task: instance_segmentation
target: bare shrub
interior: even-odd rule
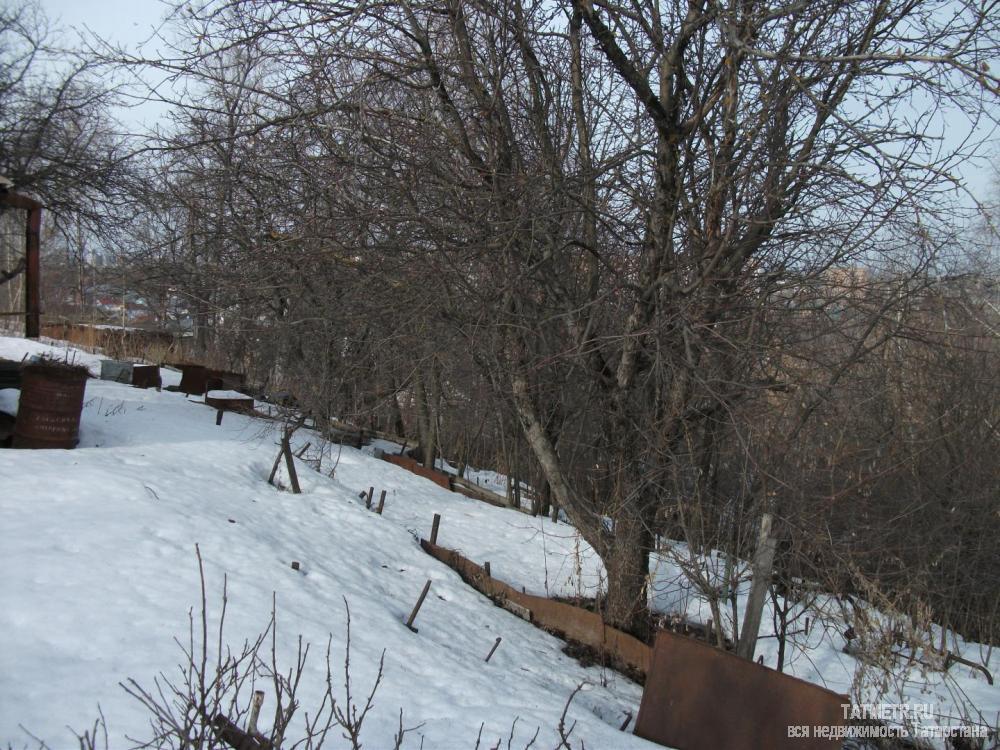
[[[238,747],[242,750],[319,750],[338,732],[352,750],[361,750],[364,721],[372,710],[375,694],[383,679],[384,651],[376,677],[362,704],[356,702],[351,676],[350,634],[351,618],[346,600],[347,618],[342,699],[335,694],[331,657],[332,635],[327,643],[325,691],[313,711],[303,711],[298,693],[311,646],[299,637],[294,663],[287,669],[280,668],[276,652],[277,636],[275,603],[266,629],[254,639],[245,641],[238,651],[231,650],[224,642],[224,627],[228,594],[224,582],[222,610],[213,643],[210,643],[205,577],[200,551],[196,546],[201,586],[200,615],[189,614],[189,635],[186,643],[178,642],[184,657],[179,665],[181,678],[161,673],[148,688],[131,678],[121,685],[149,714],[152,733],[148,739],[129,738],[139,748],[155,748],[159,750],[209,750]],[[274,712],[269,730],[256,731],[253,720],[248,723],[254,692],[268,686]],[[392,750],[402,749],[407,734],[418,727],[404,727],[402,711]]]

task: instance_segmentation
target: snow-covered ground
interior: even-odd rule
[[[326,447],[320,474],[307,463],[318,456],[318,440],[303,430],[295,435],[295,448],[312,443],[297,466],[303,494],[280,491],[266,482],[277,450],[275,432],[266,421],[227,412],[220,427],[200,399],[91,379],[88,384],[78,449],[70,451],[0,451],[0,674],[0,743],[31,744],[25,729],[57,748],[75,745],[67,726],[82,730],[91,724],[100,706],[107,720],[112,748],[128,747],[124,737],[148,738],[148,717],[117,683],[131,678],[148,687],[158,673],[175,670],[181,654],[173,639],[187,640],[189,610],[200,602],[195,543],[205,562],[210,611],[218,616],[224,575],[228,577],[227,641],[236,645],[267,627],[274,592],[278,611],[278,662],[290,667],[299,634],[314,645],[302,684],[303,709],[319,702],[325,679],[324,645],[332,633],[334,670],[343,656],[346,599],[352,620],[352,675],[360,692],[370,686],[385,648],[385,678],[366,726],[366,748],[391,747],[402,707],[406,726],[421,724],[408,747],[472,749],[481,723],[490,747],[518,718],[513,747],[522,747],[540,726],[539,746],[551,748],[566,699],[579,683],[588,683],[569,710],[575,737],[596,749],[657,747],[618,729],[628,713],[636,713],[642,689],[616,673],[584,667],[561,653],[562,644],[487,601],[419,548],[416,537],[428,536],[434,512],[442,515],[439,543],[490,564],[493,575],[536,594],[593,595],[602,576],[600,561],[572,527],[471,500],[370,456],[373,448]],[[963,703],[977,705],[986,724],[998,724],[1000,687],[990,687],[980,673],[956,664],[946,678],[911,670],[886,701],[933,704],[940,714],[957,716]],[[800,634],[786,659],[786,672],[848,694],[859,665],[841,650],[843,624],[832,618]],[[662,611],[681,611],[702,622],[709,617],[704,602],[687,592],[676,564],[661,558],[653,564],[655,604]],[[16,339],[0,338],[0,358],[51,353],[100,370],[100,357]],[[778,654],[767,611],[757,653],[774,666]],[[370,487],[388,492],[383,516],[365,510],[360,494]],[[434,581],[412,633],[402,624],[427,579]],[[0,409],[14,409],[17,392],[2,391]],[[504,640],[488,665],[483,660],[498,635]],[[164,386],[178,382],[179,374],[163,369]],[[977,646],[960,643],[969,658],[977,658]],[[1000,675],[1000,654],[994,654],[989,668]],[[861,697],[878,699],[869,688]]]
[[[617,730],[628,712],[636,712],[642,689],[614,673],[584,667],[561,653],[562,643],[497,607],[461,582],[455,573],[421,551],[414,534],[427,536],[434,511],[443,514],[440,542],[493,558],[495,570],[511,580],[544,554],[532,519],[450,493],[397,467],[345,446],[332,479],[298,463],[302,495],[279,491],[265,482],[277,450],[268,423],[231,413],[216,427],[215,411],[185,396],[91,379],[87,385],[79,448],[71,451],[0,450],[0,565],[4,571],[0,612],[0,744],[32,745],[25,729],[57,749],[76,745],[67,726],[82,731],[103,710],[115,749],[130,746],[124,737],[148,738],[148,717],[117,683],[132,678],[150,688],[157,673],[175,671],[181,654],[173,638],[187,639],[189,610],[200,602],[195,543],[204,557],[211,610],[218,616],[224,575],[228,576],[227,641],[237,645],[267,627],[274,591],[278,609],[278,661],[290,667],[300,633],[314,648],[301,686],[303,709],[318,704],[325,678],[324,645],[332,632],[334,670],[343,657],[346,598],[352,618],[352,675],[360,692],[370,686],[385,648],[385,678],[366,726],[366,748],[391,747],[402,707],[406,726],[421,724],[409,746],[471,749],[482,722],[484,743],[507,735],[515,718],[522,747],[538,727],[550,747],[565,701],[580,682],[589,683],[568,714],[589,748],[639,748],[653,745]],[[16,339],[0,339],[0,358],[61,351]],[[365,510],[358,493],[370,486],[389,491],[383,516]],[[572,548],[568,530],[561,526],[549,544],[553,579],[565,564],[555,550]],[[434,581],[412,633],[403,624],[427,579]],[[99,358],[78,353],[75,360],[99,371]],[[16,404],[16,392],[4,391],[0,409]],[[488,664],[483,661],[498,635],[504,640]]]

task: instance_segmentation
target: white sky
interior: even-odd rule
[[[80,30],[88,29],[110,42],[124,45],[134,52],[138,52],[141,45],[149,40],[168,12],[168,7],[159,0],[40,0],[40,4],[53,22],[60,22],[63,26]],[[997,168],[992,164],[989,156],[984,156],[976,162],[966,162],[959,176],[964,179],[970,191],[981,200],[989,200],[997,178]],[[138,125],[151,125],[165,110],[163,105],[147,104],[122,117]],[[945,136],[946,141],[953,141],[956,145],[969,133],[970,124],[959,114],[954,123],[949,122]],[[993,148],[990,156],[1000,160],[1000,137],[993,132]],[[155,39],[141,50],[148,56],[153,56],[157,47]],[[995,113],[1000,105],[994,103]]]
[[[167,7],[157,0],[40,0],[40,4],[54,24],[82,29],[86,27],[109,41],[122,43],[134,48],[149,37],[167,12]]]
[[[154,58],[160,43],[154,37],[169,9],[161,0],[37,0],[55,29],[62,29],[66,43],[72,44],[77,36],[91,37],[95,35],[114,46],[121,46],[133,54]],[[119,116],[127,128],[142,131],[150,130],[167,110],[167,106],[159,103],[147,102],[120,112]]]

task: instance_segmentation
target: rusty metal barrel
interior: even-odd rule
[[[88,372],[85,367],[45,361],[24,366],[22,373],[22,385],[12,444],[14,448],[74,448],[79,440],[79,428]]]

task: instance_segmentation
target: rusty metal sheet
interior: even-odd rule
[[[813,736],[790,737],[789,727],[842,726],[846,723],[842,706],[850,702],[846,697],[683,636],[661,631],[657,637],[635,729],[635,735],[680,750],[782,750],[828,750],[839,746],[842,741]]]
[[[132,380],[134,366],[133,363],[113,360],[101,360],[101,380],[106,380],[126,384],[130,384]]]
[[[16,448],[74,448],[78,442],[80,418],[88,373],[87,368],[62,364],[40,363],[25,366],[22,370],[21,393],[12,444]]]
[[[11,388],[20,388],[21,382],[21,372],[22,364],[18,362],[0,359],[0,389]]]
[[[182,392],[191,395],[203,395],[206,391],[208,369],[202,365],[190,364],[181,364],[182,377],[179,389]]]
[[[648,673],[651,657],[651,648],[635,637],[606,625],[599,614],[585,609],[539,596],[530,595],[486,574],[485,569],[455,551],[421,540],[421,546],[429,554],[446,563],[460,575],[464,581],[502,606],[534,624],[551,632],[560,634],[564,639],[583,644],[604,655],[612,665],[629,671],[640,677]]]
[[[217,391],[209,391],[205,399],[205,403],[214,408],[224,411],[229,411],[245,413],[253,413],[254,405],[254,399],[250,397],[218,396],[213,396],[212,393],[226,393]]]
[[[15,429],[16,419],[13,415],[8,414],[4,412],[0,412],[0,448],[10,447],[13,434]]]
[[[206,390],[232,390],[241,391],[245,389],[245,376],[243,373],[214,369],[208,369],[206,372]]]
[[[383,460],[401,467],[417,475],[428,479],[437,484],[445,489],[452,490],[451,477],[442,472],[424,467],[421,463],[407,456],[384,454],[382,456]]]

